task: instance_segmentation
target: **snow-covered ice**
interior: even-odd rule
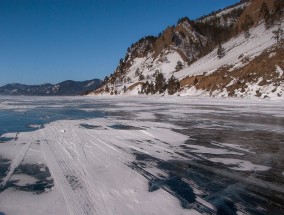
[[[261,165],[257,165],[253,164],[249,161],[244,161],[239,159],[221,158],[211,158],[210,161],[216,162],[223,163],[227,165],[231,165],[235,167],[230,167],[231,169],[245,171],[251,170],[260,171],[265,171],[271,168],[266,166]]]
[[[36,212],[43,215],[48,214],[176,214],[212,214],[229,207],[230,211],[237,207],[243,213],[252,208],[255,213],[260,212],[256,206],[269,210],[271,206],[267,202],[280,203],[284,198],[284,178],[279,176],[284,170],[281,164],[283,157],[283,134],[284,110],[283,101],[262,100],[168,97],[133,97],[119,96],[115,97],[33,98],[28,100],[23,97],[0,97],[1,110],[0,115],[6,113],[5,122],[1,121],[0,162],[0,212],[5,214],[24,215]],[[14,115],[20,120],[16,123],[10,121],[10,125],[5,126]],[[275,209],[281,214],[284,210],[283,205]],[[277,198],[269,192],[279,194]],[[249,199],[252,194],[257,199]],[[25,125],[43,125],[29,127]]]

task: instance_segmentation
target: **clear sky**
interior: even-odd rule
[[[168,26],[176,24],[178,19],[185,16],[195,19],[210,12],[238,2],[238,0],[0,0],[0,86],[9,83],[22,83],[27,84],[56,83],[66,80],[76,80],[81,81],[96,78],[103,78],[113,72],[119,61],[125,54],[128,47],[142,37],[149,35],[157,35]]]

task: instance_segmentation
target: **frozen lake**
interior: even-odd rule
[[[0,215],[61,214],[60,215],[127,214],[284,214],[284,101],[204,98],[158,97],[122,97],[0,97]]]

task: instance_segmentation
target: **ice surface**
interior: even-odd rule
[[[215,154],[219,155],[224,154],[233,154],[242,155],[242,153],[235,152],[224,149],[219,149],[206,147],[202,146],[192,145],[187,145],[188,146],[186,147],[193,148],[192,152],[204,154]]]
[[[223,147],[227,147],[235,149],[242,151],[244,151],[248,153],[254,153],[249,150],[251,149],[244,148],[239,145],[236,144],[222,143],[217,142],[213,141],[214,142],[210,142],[214,145],[215,145]]]
[[[231,165],[236,167],[230,167],[231,169],[245,171],[265,171],[270,169],[270,167],[265,166],[261,165],[257,165],[253,164],[249,161],[240,160],[238,159],[220,158],[211,158],[210,161],[223,163],[227,165]]]
[[[28,104],[33,116],[41,117],[48,114],[50,118],[44,118],[42,122],[45,125],[26,132],[21,132],[22,126],[16,133],[8,131],[0,137],[8,139],[0,144],[0,211],[6,214],[30,214],[37,210],[39,214],[77,214],[214,214],[226,207],[233,211],[235,206],[242,212],[252,208],[256,214],[260,212],[256,205],[269,211],[271,207],[267,202],[278,204],[284,199],[283,156],[282,144],[283,136],[284,108],[283,101],[235,99],[170,97],[134,97],[120,96],[118,97],[89,97],[67,98],[62,102],[56,97],[47,99],[35,97],[29,100],[17,97],[9,98],[0,98],[0,102],[6,111],[15,114],[27,112],[26,106],[20,103]],[[281,204],[275,210],[281,214],[284,210]],[[54,110],[56,114],[60,106],[60,113],[56,118],[52,114]],[[5,123],[1,120],[0,127],[5,129]],[[278,198],[269,193],[278,193]],[[37,124],[30,121],[28,125]]]

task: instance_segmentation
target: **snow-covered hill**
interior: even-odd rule
[[[115,72],[105,79],[103,87],[91,93],[95,95],[114,94],[161,94],[192,95],[248,97],[284,97],[284,77],[282,73],[284,69],[283,54],[283,45],[281,32],[284,27],[283,14],[284,2],[277,0],[254,0],[238,4],[194,21],[184,18],[180,19],[176,25],[168,28],[156,37],[147,37],[143,38],[129,48],[125,58],[120,63]],[[158,76],[162,80],[158,83]],[[279,38],[276,37],[278,31]]]
[[[283,60],[283,43],[276,43],[276,41],[273,37],[273,31],[277,30],[277,26],[267,30],[265,30],[264,23],[250,30],[250,37],[246,39],[244,33],[243,33],[223,44],[224,52],[224,57],[220,59],[217,54],[217,48],[207,55],[190,65],[190,66],[175,74],[181,81],[181,86],[184,87],[183,92],[184,95],[198,94],[203,93],[208,95],[221,96],[252,97],[279,97],[284,96],[284,77],[282,72],[284,68]],[[194,84],[190,81],[193,77],[197,78],[199,83]],[[227,88],[235,86],[234,92],[229,95],[229,89]],[[214,77],[218,76],[223,81],[217,81]],[[247,87],[242,88],[239,82],[243,83]],[[202,84],[208,85],[206,86],[201,86]],[[253,75],[254,79],[250,80]],[[266,83],[262,82],[266,79]]]

